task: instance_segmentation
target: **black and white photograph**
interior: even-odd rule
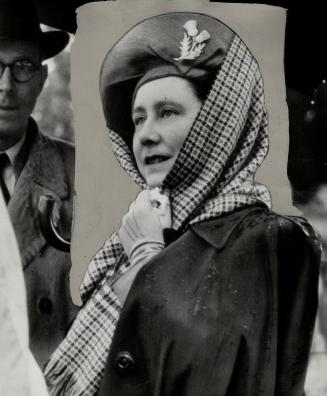
[[[0,354],[0,395],[149,396],[195,395],[254,396],[318,396],[327,394],[327,302],[326,291],[327,197],[326,156],[324,151],[327,97],[326,62],[322,60],[323,22],[317,8],[287,2],[225,2],[202,0],[157,0],[59,1],[57,5],[47,1],[0,0]]]

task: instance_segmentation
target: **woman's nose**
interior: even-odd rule
[[[138,136],[139,140],[142,145],[154,145],[160,142],[161,138],[161,136],[158,130],[158,125],[157,127],[155,120],[151,120],[147,119],[141,127],[138,132]]]

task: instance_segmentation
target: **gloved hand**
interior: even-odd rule
[[[119,238],[132,265],[144,256],[156,254],[164,247],[163,228],[171,228],[171,216],[169,199],[167,195],[160,193],[159,188],[151,190],[144,190],[140,192],[134,202],[132,202],[127,213],[122,220],[122,224],[119,230]]]
[[[135,201],[130,205],[128,213],[123,217],[121,226],[118,233],[122,245],[130,261],[131,267],[119,278],[112,285],[121,304],[123,304],[133,281],[140,268],[154,256],[158,254],[164,247],[163,228],[171,228],[171,215],[169,199],[167,195],[160,193],[159,188],[149,190],[145,190],[139,193]]]

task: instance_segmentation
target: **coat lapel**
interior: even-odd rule
[[[19,247],[24,268],[29,264],[36,255],[40,253],[45,246],[46,242],[41,233],[38,222],[38,205],[41,196],[47,193],[53,196],[57,201],[67,199],[69,192],[67,176],[64,167],[63,161],[57,149],[55,141],[38,132],[36,124],[31,120],[27,133],[27,143],[30,147],[30,152],[27,160],[17,181],[14,192],[8,206],[9,213],[14,227]]]

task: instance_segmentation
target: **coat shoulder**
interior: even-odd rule
[[[71,186],[74,184],[75,164],[75,148],[74,144],[64,140],[56,138],[51,137],[40,133],[42,141],[42,145],[47,148],[47,154],[43,154],[53,158],[56,163],[58,163],[58,159],[62,163],[65,170],[65,172],[68,177],[69,183]]]
[[[286,216],[280,215],[263,207],[254,207],[243,209],[233,213],[211,220],[196,224],[191,227],[192,231],[220,251],[236,239],[241,239],[246,243],[251,242],[252,245],[257,239],[265,239],[269,242],[275,239],[279,240],[280,245],[287,244],[289,240],[301,241],[305,241],[313,246],[314,249],[320,249],[320,241],[317,235],[307,220],[303,218],[294,216]]]
[[[46,135],[42,134],[42,138],[45,143],[50,147],[51,147],[59,153],[62,157],[63,158],[75,159],[75,147],[73,143],[60,139],[51,137]]]

